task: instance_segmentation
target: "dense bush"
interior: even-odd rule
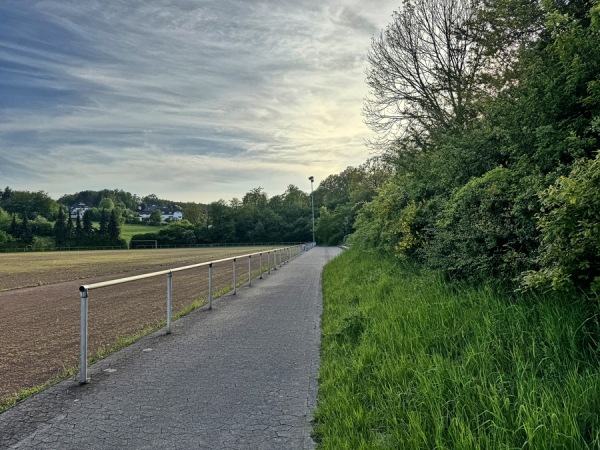
[[[535,206],[535,178],[520,177],[509,169],[498,167],[480,177],[474,178],[457,191],[451,198],[442,214],[442,218],[437,224],[431,244],[426,250],[428,264],[433,267],[440,268],[455,276],[463,278],[487,276],[506,278],[512,278],[531,265],[531,259],[537,246],[537,235],[532,211]]]
[[[539,269],[527,272],[523,279],[523,286],[529,286],[555,289],[572,289],[576,287],[600,293],[600,154],[593,160],[582,159],[575,164],[569,176],[560,177],[553,185],[540,194],[542,206],[539,217],[542,235],[541,254],[539,258]]]

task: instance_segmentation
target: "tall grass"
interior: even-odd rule
[[[326,265],[323,276],[324,303],[319,396],[315,420],[315,436],[322,449],[600,449],[600,371],[598,305],[591,302],[554,297],[548,298],[535,297],[503,298],[486,286],[455,288],[434,274],[401,267],[397,261],[376,256],[353,248]]]

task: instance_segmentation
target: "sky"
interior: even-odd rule
[[[0,0],[0,189],[9,186],[14,190],[44,191],[54,198],[84,190],[121,189],[142,196],[150,194],[176,201],[206,203],[220,199],[240,198],[253,188],[262,187],[269,196],[282,194],[290,183],[309,193],[311,175],[315,177],[314,189],[327,176],[364,162],[370,155],[364,141],[373,135],[361,117],[362,102],[367,92],[365,81],[366,58],[372,38],[388,24],[399,0]]]

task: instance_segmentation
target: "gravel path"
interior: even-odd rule
[[[60,383],[0,414],[0,448],[29,449],[112,449],[116,448],[139,449],[294,449],[313,448],[309,423],[316,400],[320,329],[321,298],[320,275],[325,263],[339,253],[340,249],[316,247],[261,280],[253,280],[252,287],[238,288],[238,295],[223,297],[215,301],[212,312],[203,308],[174,323],[172,335],[156,333],[90,367],[91,384],[79,386],[73,378]]]

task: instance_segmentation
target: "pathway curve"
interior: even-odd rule
[[[156,449],[298,449],[313,448],[310,420],[316,401],[321,311],[322,307],[320,276],[325,263],[341,251],[336,248],[316,247],[261,280],[253,280],[252,287],[238,288],[238,295],[223,297],[214,302],[212,311],[201,309],[175,322],[170,336],[158,332],[92,366],[89,371],[91,383],[80,387],[73,378],[60,383],[0,414],[0,448],[21,449]]]

